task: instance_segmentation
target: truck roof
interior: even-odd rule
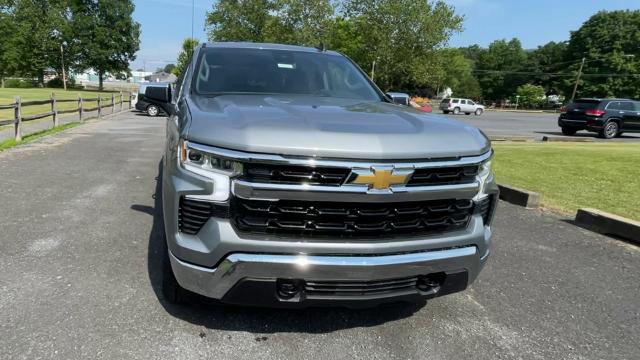
[[[327,50],[323,52],[316,48],[312,47],[307,47],[301,46],[280,44],[268,43],[239,42],[238,42],[208,42],[204,44],[204,47],[219,48],[236,48],[259,49],[264,49],[306,52],[322,53],[341,56],[341,54],[335,51]]]

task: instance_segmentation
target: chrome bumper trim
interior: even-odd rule
[[[342,280],[367,281],[400,277],[422,275],[436,272],[447,271],[465,270],[469,272],[469,281],[473,281],[483,265],[475,245],[459,248],[392,255],[368,256],[328,256],[257,254],[240,253],[232,254],[225,258],[215,270],[183,262],[169,252],[173,271],[180,285],[193,292],[213,298],[220,299],[239,281],[246,278],[272,279],[283,278],[321,281]]]
[[[452,199],[470,199],[477,195],[480,189],[479,182],[475,182],[467,184],[423,186],[412,187],[404,186],[393,186],[389,189],[381,190],[372,190],[365,186],[328,186],[298,185],[263,183],[253,183],[241,180],[233,180],[232,185],[232,193],[239,198],[250,200],[269,200],[273,201],[285,200],[322,201],[347,202],[395,202]]]

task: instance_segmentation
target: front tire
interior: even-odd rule
[[[607,139],[611,139],[617,136],[619,132],[619,126],[617,122],[613,121],[610,121],[605,124],[603,128],[600,132],[599,134],[601,138]]]
[[[152,117],[154,117],[158,115],[159,114],[159,110],[157,106],[155,105],[149,105],[146,110],[147,114]]]
[[[482,109],[476,109],[474,113],[477,117],[478,116],[482,115],[483,111]]]
[[[168,251],[168,250],[165,244],[163,251],[164,255],[163,254],[162,285],[162,292],[166,301],[172,304],[181,304],[185,303],[186,290],[180,286],[176,279],[172,269]]]
[[[458,115],[460,112],[460,108],[456,107],[455,109],[454,107],[453,113],[454,115]]]
[[[562,134],[566,136],[574,136],[577,131],[578,130],[573,128],[567,127],[562,127]]]

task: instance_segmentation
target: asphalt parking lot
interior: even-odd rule
[[[481,129],[490,136],[497,137],[509,137],[513,136],[522,137],[530,137],[536,139],[540,139],[544,136],[553,137],[564,137],[557,125],[558,114],[551,113],[513,112],[485,111],[481,116],[469,115],[445,115],[435,109],[433,113],[449,117],[477,127]],[[603,140],[598,138],[596,133],[592,133],[584,131],[580,131],[574,136],[589,138],[599,141],[640,141],[640,133],[625,133],[621,137],[610,140]]]
[[[640,353],[640,247],[580,229],[562,217],[500,203],[494,226],[495,235],[492,257],[476,283],[467,291],[430,301],[425,305],[398,305],[368,310],[312,309],[301,311],[220,307],[197,302],[189,306],[173,306],[163,301],[160,289],[160,255],[162,222],[157,194],[157,177],[164,139],[164,119],[124,113],[0,153],[0,357],[8,359],[181,359],[204,358],[281,359],[285,358],[382,359],[637,359]]]

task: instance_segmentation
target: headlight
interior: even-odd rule
[[[483,197],[486,193],[486,189],[487,183],[492,176],[492,168],[491,170],[492,163],[491,159],[490,159],[479,165],[478,173],[477,177],[480,184],[480,189],[476,197],[478,199]]]
[[[199,174],[210,173],[212,172],[225,175],[229,177],[233,177],[242,174],[242,163],[221,157],[214,154],[208,153],[197,149],[197,146],[192,146],[188,141],[182,140],[180,143],[180,164],[186,169]]]
[[[230,191],[230,179],[241,174],[243,169],[242,163],[200,150],[196,144],[191,144],[185,140],[180,140],[178,159],[181,167],[188,171],[210,179],[213,184],[213,191],[211,194],[195,195],[189,195],[190,198],[194,198],[211,201],[222,202],[228,200]]]

